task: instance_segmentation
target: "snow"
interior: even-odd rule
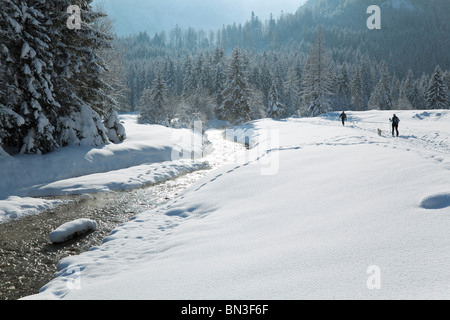
[[[50,242],[55,243],[62,243],[71,239],[77,236],[79,236],[89,232],[97,230],[97,224],[95,221],[88,219],[78,219],[64,224],[53,231],[49,234],[49,238]]]
[[[125,190],[163,181],[185,173],[208,167],[208,163],[200,159],[193,161],[184,157],[179,157],[178,154],[190,155],[193,150],[196,158],[201,158],[202,152],[202,138],[198,139],[196,134],[186,129],[175,129],[152,125],[140,125],[136,123],[137,116],[133,113],[119,116],[127,131],[127,139],[119,144],[109,144],[98,147],[83,146],[62,148],[50,154],[44,155],[20,155],[12,157],[8,156],[4,152],[0,152],[0,223],[29,214],[35,214],[45,209],[48,209],[59,202],[34,198],[39,197],[70,195],[81,195],[85,193],[92,193]]]
[[[164,206],[139,214],[130,221],[118,227],[98,246],[80,255],[68,257],[59,262],[56,277],[37,294],[25,299],[218,299],[222,300],[251,299],[450,299],[450,244],[449,239],[450,115],[448,111],[395,111],[401,120],[401,138],[393,138],[389,132],[391,111],[348,112],[349,124],[343,128],[337,112],[310,119],[289,119],[285,121],[259,120],[246,125],[244,129],[235,132],[237,140],[244,141],[247,135],[254,148],[244,154],[234,163],[214,171]],[[368,286],[374,270],[379,272],[379,290]],[[78,270],[79,287],[73,287],[73,270]],[[376,133],[379,127],[383,132],[382,137]]]
[[[0,223],[14,219],[27,217],[26,216],[38,214],[40,212],[50,209],[59,204],[63,201],[54,200],[36,199],[37,198],[23,197],[11,196],[5,199],[0,200]]]
[[[21,33],[23,29],[23,26],[20,24],[15,20],[8,16],[7,19],[7,20],[9,23],[14,29],[16,33]]]
[[[74,178],[64,179],[35,188],[29,191],[29,195],[36,197],[66,195],[78,195],[88,193],[94,193],[129,190],[167,180],[177,176],[197,170],[205,169],[209,167],[208,162],[198,162],[194,163],[190,160],[181,160],[170,163],[141,165],[119,170],[114,170],[109,172],[92,174]]]
[[[29,55],[31,49],[28,43],[26,42],[25,41],[22,47],[21,59],[28,59]]]

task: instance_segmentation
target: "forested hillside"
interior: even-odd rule
[[[355,110],[378,109],[420,109],[448,107],[448,85],[450,81],[449,28],[447,22],[450,18],[447,1],[400,0],[376,1],[381,9],[381,30],[368,30],[366,22],[368,18],[367,9],[375,1],[337,0],[310,0],[294,14],[285,14],[278,19],[260,20],[254,13],[244,25],[229,24],[216,32],[207,32],[190,28],[186,30],[176,27],[168,34],[164,32],[153,35],[143,32],[133,37],[119,39],[118,43],[123,49],[123,59],[126,71],[124,80],[129,89],[125,103],[135,111],[149,104],[152,99],[152,83],[158,72],[162,72],[167,88],[167,116],[163,123],[171,123],[171,119],[180,119],[189,114],[201,114],[201,118],[220,117],[223,100],[223,90],[230,72],[230,55],[233,50],[240,50],[243,61],[245,80],[249,89],[244,96],[250,100],[252,119],[272,115],[273,106],[278,104],[276,117],[296,115],[313,115],[332,110],[351,109]],[[314,75],[317,70],[321,76],[319,81]]]

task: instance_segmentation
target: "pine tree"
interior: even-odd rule
[[[183,85],[182,100],[185,101],[188,99],[191,94],[193,94],[196,89],[196,84],[194,72],[191,59],[189,56],[186,58],[186,62],[184,72]]]
[[[280,102],[284,104],[285,104],[285,100],[284,99],[285,95],[284,90],[284,86],[285,76],[286,72],[284,72],[280,62],[276,64],[274,73],[272,73],[272,80],[271,78],[272,85],[275,84],[277,92],[278,92]]]
[[[366,55],[361,65],[361,76],[364,98],[364,106],[367,107],[372,93],[374,89],[376,81],[375,79],[374,72],[371,61],[370,60]]]
[[[245,68],[241,52],[239,48],[235,48],[232,54],[229,64],[228,79],[224,91],[223,90],[224,100],[221,110],[221,118],[233,124],[241,124],[251,120],[251,108],[249,100],[248,81],[245,72]]]
[[[257,89],[260,90],[261,85],[260,80],[261,76],[260,75],[259,67],[258,66],[254,66],[252,71],[250,75],[249,76],[249,83]]]
[[[226,81],[226,75],[224,70],[225,68],[223,64],[224,63],[219,63],[216,65],[216,69],[214,77],[213,88],[213,94],[215,98],[216,106],[218,108],[221,106],[224,100],[223,91],[225,87]]]
[[[300,81],[295,67],[291,66],[288,70],[286,77],[286,81],[284,83],[284,91],[286,106],[286,116],[291,116],[296,115],[299,107],[299,102],[300,97],[299,90],[300,85],[299,83]]]
[[[17,3],[9,0],[5,0],[2,4],[1,12],[2,38],[3,64],[8,76],[4,79],[8,96],[3,96],[10,101],[0,101],[0,104],[9,105],[7,112],[4,108],[2,117],[6,127],[17,132],[8,134],[9,139],[2,139],[7,149],[12,153],[37,153],[41,154],[50,152],[59,147],[55,137],[55,128],[57,117],[57,109],[61,106],[55,99],[53,84],[51,80],[53,63],[52,58],[50,32],[45,25],[46,18],[43,13],[43,4],[37,1],[30,1],[26,3]],[[17,120],[13,123],[11,117]]]
[[[430,81],[430,79],[424,72],[421,77],[417,80],[416,85],[419,95],[419,100],[421,103],[421,108],[427,108],[427,93]]]
[[[392,104],[391,92],[390,85],[390,78],[388,68],[386,63],[382,62],[380,67],[381,73],[380,79],[378,83],[373,92],[369,101],[369,108],[373,109],[384,110],[391,110],[393,105]]]
[[[198,88],[204,93],[202,94],[211,95],[213,94],[213,78],[214,80],[213,72],[214,68],[212,66],[212,60],[210,55],[208,54],[203,64],[203,66],[199,79],[199,81]]]
[[[398,105],[398,102],[400,98],[400,94],[401,84],[400,80],[394,75],[390,83],[390,94],[393,107],[394,105]]]
[[[411,98],[414,90],[415,85],[414,82],[414,75],[412,70],[410,69],[408,72],[407,76],[403,82],[401,86],[400,93],[400,98],[402,98],[406,99],[410,102],[411,102]]]
[[[225,53],[222,48],[216,47],[214,53],[212,60],[212,64],[211,69],[213,73],[212,78],[211,94],[215,101],[215,105],[214,116],[217,117],[220,115],[220,109],[222,104],[224,100],[223,93],[225,86],[226,81],[225,66]]]
[[[107,104],[104,109],[103,123],[106,129],[106,134],[109,140],[114,143],[120,143],[126,139],[125,127],[121,123],[118,112],[120,110],[125,110],[129,111],[129,107],[126,102],[126,94],[127,90],[125,80],[124,51],[122,47],[115,43],[115,45],[108,47],[99,49],[99,57],[104,60],[107,66],[107,71],[104,77],[104,81],[108,84],[106,88],[107,92],[105,92],[109,99]],[[111,36],[112,38],[114,28],[113,25],[113,21],[105,15],[94,22],[95,28],[103,33]],[[101,5],[97,5],[96,10],[103,13],[105,9]]]
[[[108,69],[103,59],[98,55],[101,50],[110,46],[111,37],[100,31],[98,22],[104,15],[93,11],[88,0],[71,1],[67,0],[32,0],[23,2],[4,0],[0,10],[0,17],[2,45],[2,64],[8,71],[8,76],[4,78],[6,90],[13,94],[14,98],[8,98],[8,127],[15,123],[13,135],[9,135],[7,141],[2,138],[2,145],[12,153],[33,153],[42,154],[70,144],[100,145],[108,141],[107,130],[104,123],[111,114],[112,106],[118,102],[109,94],[113,88],[107,82]],[[79,31],[69,29],[66,23],[69,17],[66,9],[73,4],[80,7],[83,19],[82,27]],[[11,121],[11,115],[17,115],[15,122]]]
[[[0,102],[0,156],[7,153],[2,148],[11,153],[17,152],[17,150],[10,150],[11,147],[17,148],[21,143],[22,138],[19,133],[20,128],[25,122],[24,118],[18,113],[20,110],[20,99],[17,78],[17,63],[14,51],[17,42],[20,41],[19,35],[24,26],[20,24],[22,12],[18,6],[9,0],[4,0],[0,9]]]
[[[356,67],[356,71],[351,84],[351,102],[355,110],[360,111],[364,110],[365,109],[364,102],[364,91],[362,83],[361,72],[359,67]]]
[[[259,89],[260,89],[263,95],[263,105],[268,108],[269,96],[269,91],[271,87],[271,76],[269,67],[265,56],[263,59],[262,66],[261,64],[259,75],[260,73],[260,79],[259,81],[260,85]]]
[[[427,94],[427,105],[428,109],[445,109],[449,108],[447,94],[447,85],[444,79],[442,70],[441,70],[440,66],[437,66],[431,78],[428,89]]]
[[[194,62],[192,75],[193,79],[193,85],[195,90],[199,90],[202,91],[206,89],[205,86],[205,77],[203,77],[204,73],[204,58],[202,53],[201,52],[198,56],[196,61]]]
[[[444,79],[447,86],[447,97],[449,100],[450,94],[450,70],[447,70],[444,74]],[[450,105],[450,100],[449,103]]]
[[[269,92],[269,103],[266,114],[268,118],[279,119],[284,115],[285,111],[285,107],[280,101],[276,85],[274,81],[273,82],[271,88]]]
[[[109,141],[103,120],[110,115],[108,105],[116,103],[108,94],[113,88],[106,81],[105,76],[109,70],[104,61],[99,55],[99,51],[104,48],[109,48],[112,37],[99,30],[95,22],[106,15],[92,10],[91,4],[93,0],[52,0],[45,2],[45,11],[52,21],[51,27],[54,65],[54,83],[57,96],[57,101],[61,103],[62,107],[59,114],[60,123],[58,127],[61,132],[58,143],[62,146],[73,144],[94,145],[100,145]],[[82,15],[82,24],[80,30],[70,30],[66,25],[69,15],[66,11],[70,5],[78,5]]]
[[[166,104],[168,93],[167,85],[162,74],[161,70],[159,70],[156,77],[153,82],[151,89],[146,91],[143,96],[141,100],[141,109],[138,121],[140,123],[155,124],[168,125],[169,120],[167,115]]]
[[[310,51],[302,77],[302,98],[305,104],[307,116],[314,117],[331,111],[330,103],[330,99],[332,95],[332,73],[330,61],[326,53],[323,38],[322,30],[319,29],[317,37]]]
[[[424,104],[423,98],[421,96],[418,88],[417,83],[414,83],[412,91],[409,97],[409,102],[410,100],[411,106],[415,109],[421,109]]]
[[[421,109],[424,104],[424,100],[419,87],[420,85],[420,80],[414,80],[414,75],[412,70],[410,69],[405,79],[402,83],[400,91],[400,100],[405,101],[414,109]]]
[[[225,53],[223,49],[219,47],[216,47],[214,51],[213,59],[213,63],[216,65],[223,63],[224,57],[225,57]]]
[[[346,68],[343,64],[339,69],[338,74],[336,80],[336,89],[335,102],[336,106],[339,110],[343,109],[347,109],[351,103],[351,89],[350,80]]]
[[[177,91],[177,87],[175,71],[175,66],[173,60],[169,58],[166,62],[165,65],[165,73],[164,71],[165,76],[165,80],[168,88],[169,94],[169,95],[173,96],[176,95]]]
[[[140,93],[138,87],[138,80],[137,75],[136,64],[131,64],[127,66],[126,75],[126,85],[128,89],[128,91],[126,95],[128,104],[131,106],[132,111],[135,111],[137,108],[139,103]]]

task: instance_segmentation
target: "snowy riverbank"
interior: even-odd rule
[[[203,150],[202,138],[189,130],[183,129],[173,129],[160,126],[154,126],[140,125],[136,123],[136,115],[129,114],[120,116],[127,131],[127,138],[122,144],[111,144],[101,147],[67,147],[50,154],[42,156],[38,155],[9,157],[4,155],[0,156],[0,175],[2,179],[0,186],[0,222],[36,213],[49,208],[58,203],[58,201],[41,199],[29,197],[40,197],[102,192],[117,190],[126,190],[169,179],[182,174],[207,167],[209,165],[201,160],[197,161],[190,161],[191,152],[195,152],[195,157],[199,159],[211,150]]]
[[[417,299],[450,298],[448,266],[450,262],[450,243],[448,239],[450,195],[450,111],[399,111],[401,138],[391,138],[388,121],[393,112],[369,111],[349,114],[349,126],[343,127],[338,120],[338,113],[312,119],[291,119],[284,121],[261,120],[252,123],[252,137],[265,136],[245,158],[213,172],[164,206],[141,214],[112,232],[102,245],[80,255],[66,258],[59,263],[56,278],[30,299],[333,299]],[[382,129],[382,136],[377,135],[377,129]]]

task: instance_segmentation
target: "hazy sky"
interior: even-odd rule
[[[125,35],[146,30],[151,33],[171,30],[177,23],[181,28],[186,28],[190,26],[207,31],[211,29],[216,30],[224,24],[242,23],[249,19],[252,11],[262,20],[267,19],[271,13],[276,17],[283,11],[287,13],[293,13],[307,0],[186,0],[94,0],[94,5],[99,4],[103,4],[110,17],[115,21],[116,31],[119,35]]]

